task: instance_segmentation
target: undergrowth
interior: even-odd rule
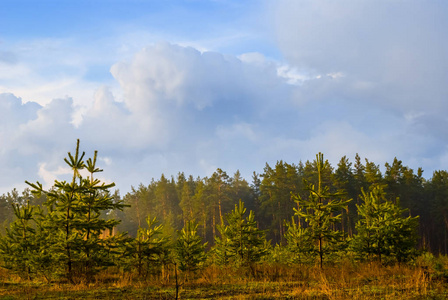
[[[348,260],[321,268],[313,265],[287,265],[275,263],[258,265],[251,271],[211,265],[193,274],[178,274],[178,299],[185,299],[444,299],[448,298],[448,257],[436,257],[430,254],[423,254],[411,263],[407,264],[385,266],[375,262],[365,263],[355,263]],[[124,272],[112,268],[100,272],[91,283],[78,279],[74,285],[61,281],[55,281],[48,283],[43,279],[24,280],[5,269],[0,269],[0,299],[176,299],[176,282],[173,268],[163,274],[151,274],[144,279],[131,272]]]

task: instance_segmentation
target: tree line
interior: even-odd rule
[[[0,256],[4,267],[12,269],[26,277],[43,276],[49,280],[56,275],[73,282],[77,278],[92,278],[97,271],[109,267],[117,267],[124,271],[136,270],[140,277],[155,273],[162,275],[173,268],[189,274],[205,264],[231,265],[247,268],[248,272],[255,272],[255,264],[264,261],[287,263],[325,263],[349,256],[357,260],[367,259],[388,262],[405,262],[417,256],[417,247],[438,253],[446,253],[447,214],[448,172],[435,171],[431,180],[424,180],[421,168],[416,173],[397,159],[385,166],[386,172],[382,174],[379,167],[365,158],[365,164],[357,154],[353,164],[344,156],[335,168],[319,153],[313,161],[300,162],[296,165],[278,161],[273,168],[267,164],[261,174],[254,173],[250,185],[237,171],[232,177],[219,168],[210,177],[196,178],[179,173],[176,177],[167,178],[163,175],[146,186],[141,184],[122,197],[117,191],[111,192],[114,184],[106,184],[95,177],[101,170],[96,165],[96,151],[92,158],[84,159],[85,154],[79,151],[79,140],[74,154],[69,152],[65,161],[74,173],[71,181],[56,181],[51,190],[44,190],[40,183],[28,183],[30,187],[20,195],[16,190],[1,197],[1,220],[6,229],[0,239]],[[87,170],[88,176],[81,176],[81,170]]]
[[[153,180],[147,185],[140,184],[121,198],[126,204],[131,205],[117,215],[123,221],[118,227],[120,231],[126,231],[133,235],[144,221],[146,215],[156,216],[163,221],[167,232],[173,233],[189,221],[196,220],[200,236],[211,246],[218,234],[217,225],[222,225],[224,217],[241,198],[248,210],[254,211],[257,227],[265,231],[272,244],[285,244],[286,240],[287,223],[294,217],[296,222],[301,222],[292,208],[298,208],[295,196],[308,197],[307,184],[318,184],[317,160],[295,163],[278,161],[273,166],[266,164],[261,174],[254,173],[250,182],[243,178],[238,170],[232,176],[218,168],[210,177],[196,178],[191,175],[187,176],[183,173],[167,178],[163,173],[158,180]],[[326,160],[321,173],[322,180],[321,184],[328,187],[330,193],[340,193],[343,200],[352,199],[341,212],[341,222],[333,225],[351,238],[357,231],[355,226],[359,219],[358,206],[363,203],[363,191],[367,192],[376,187],[380,187],[383,193],[382,197],[407,210],[408,216],[419,216],[418,225],[418,247],[435,253],[448,254],[448,172],[444,170],[435,171],[431,179],[425,179],[421,168],[415,171],[396,158],[390,163],[385,163],[383,174],[379,165],[357,155],[353,163],[345,156],[340,159],[337,166],[333,166]]]

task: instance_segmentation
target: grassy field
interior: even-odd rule
[[[375,263],[355,264],[347,262],[332,266],[325,266],[323,270],[313,266],[300,266],[268,265],[259,266],[254,275],[248,275],[246,270],[234,270],[226,268],[208,267],[187,282],[181,273],[178,299],[448,299],[448,273],[442,260],[438,262],[425,262],[418,265],[384,266]],[[70,284],[61,282],[47,283],[40,281],[24,281],[2,269],[0,273],[0,299],[176,299],[176,286],[173,274],[163,277],[149,277],[145,280],[134,278],[128,274],[109,272],[98,274],[95,283],[84,283]]]

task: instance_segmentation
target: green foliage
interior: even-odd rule
[[[25,206],[21,206],[17,204],[12,204],[16,220],[10,224],[10,228],[6,230],[6,235],[0,239],[0,252],[3,257],[3,267],[14,271],[24,278],[30,278],[32,274],[36,272],[34,268],[34,259],[33,255],[38,249],[35,237],[36,230],[33,226],[32,222],[35,222],[34,213],[36,207],[30,206],[28,202]]]
[[[386,200],[383,189],[379,186],[374,186],[371,191],[367,193],[363,189],[361,198],[365,202],[357,207],[360,218],[356,226],[358,232],[351,242],[353,248],[359,257],[373,259],[375,256],[380,262],[385,258],[393,259],[399,262],[408,261],[415,253],[415,248],[417,240],[416,230],[418,225],[418,217],[404,217],[402,216],[406,209],[402,209],[391,201]]]
[[[266,254],[263,258],[261,262],[273,265],[271,264],[287,264],[291,263],[291,252],[285,247],[278,244],[276,244],[273,246],[268,242],[267,242],[265,247],[266,251]]]
[[[0,238],[0,253],[3,259],[3,267],[11,270],[18,274],[20,277],[30,279],[37,275],[43,275],[48,281],[55,268],[52,262],[53,255],[49,247],[52,236],[44,227],[45,217],[39,206],[32,205],[28,202],[21,205],[13,203],[12,207],[16,218],[6,230],[6,235]]]
[[[286,163],[282,161],[278,161],[273,169],[267,163],[261,176],[263,178],[259,186],[259,191],[260,211],[258,214],[263,225],[262,229],[267,229],[269,236],[274,242],[282,244],[284,241],[284,235],[286,231],[284,220],[288,220],[293,214],[291,207],[294,206],[294,200],[290,193],[297,193],[301,190],[302,186],[299,173],[299,169],[296,165]]]
[[[53,265],[59,268],[69,281],[73,282],[74,273],[86,276],[89,281],[92,275],[100,268],[111,264],[110,247],[108,240],[100,237],[106,230],[112,230],[120,221],[113,219],[106,220],[101,217],[101,212],[115,210],[120,210],[125,206],[119,201],[115,201],[108,191],[116,184],[105,184],[93,176],[102,170],[96,167],[97,154],[95,150],[94,158],[84,161],[85,152],[80,153],[78,140],[74,156],[70,152],[64,160],[71,169],[73,173],[72,181],[70,182],[56,180],[53,188],[46,192],[38,181],[36,184],[26,182],[33,188],[32,193],[39,196],[44,193],[48,200],[44,203],[48,212],[42,222],[43,230],[52,236],[46,241],[50,244],[45,246],[51,250],[51,257]],[[85,168],[90,175],[86,178],[82,177],[80,172]]]
[[[302,238],[310,242],[310,247],[304,250],[308,253],[319,256],[320,265],[322,268],[324,256],[342,250],[345,244],[343,240],[344,236],[342,232],[334,229],[334,225],[340,222],[341,218],[340,212],[344,209],[351,200],[345,200],[341,199],[343,192],[331,193],[328,186],[322,187],[322,178],[323,170],[329,170],[329,163],[323,159],[323,154],[319,153],[316,157],[317,179],[318,184],[317,189],[313,184],[309,184],[307,189],[310,193],[308,199],[304,199],[299,195],[294,196],[299,208],[294,210],[297,215],[306,222],[307,226],[303,232],[299,234],[305,237]]]
[[[168,246],[169,238],[163,235],[163,225],[157,225],[157,218],[146,217],[147,228],[140,227],[136,238],[130,238],[125,242],[122,257],[121,266],[128,271],[133,269],[137,270],[139,276],[145,275],[145,277],[152,271],[157,272],[160,268],[162,264],[167,263],[163,260],[167,257],[169,251]]]
[[[448,171],[443,170],[433,172],[432,180],[427,185],[426,193],[428,196],[428,200],[424,204],[429,216],[421,216],[426,218],[424,226],[427,228],[427,235],[432,238],[432,250],[435,252],[448,253],[448,245],[447,241],[448,233]]]
[[[226,217],[228,225],[217,226],[221,236],[222,237],[215,237],[215,252],[219,264],[225,265],[230,263],[238,267],[242,266],[252,268],[255,263],[259,262],[262,257],[266,254],[265,239],[264,232],[258,229],[254,218],[254,211],[250,211],[248,218],[244,218],[246,210],[242,201],[240,201],[238,205],[235,205],[235,209],[229,213]]]
[[[180,199],[179,205],[182,210],[183,219],[187,222],[194,220],[198,215],[200,208],[194,197],[196,184],[192,176],[189,176],[188,181],[183,177],[179,177],[184,179],[180,182],[178,179],[179,187],[178,185],[180,195],[179,199]]]
[[[346,156],[341,158],[333,175],[333,185],[336,190],[344,193],[340,196],[345,200],[350,199],[356,199],[358,193],[356,183],[355,174],[351,163]],[[351,236],[353,235],[353,231],[356,223],[357,218],[356,203],[355,201],[350,201],[347,206],[346,209],[342,210],[341,223],[341,230]]]
[[[401,262],[410,260],[413,256],[416,244],[435,253],[447,253],[448,219],[448,171],[435,171],[431,180],[424,179],[420,168],[416,173],[397,159],[385,166],[385,175],[381,174],[380,166],[357,155],[353,164],[344,155],[334,169],[319,152],[316,160],[295,165],[279,161],[272,168],[267,164],[259,178],[254,172],[253,182],[250,186],[238,171],[232,176],[218,168],[210,178],[195,178],[179,173],[176,178],[163,176],[147,185],[141,184],[125,195],[122,202],[118,191],[112,195],[109,191],[115,184],[105,184],[96,178],[101,169],[97,167],[97,152],[89,159],[79,150],[79,140],[75,152],[68,154],[64,161],[72,171],[72,179],[67,181],[56,181],[50,190],[44,190],[40,183],[28,184],[33,188],[20,193],[16,189],[0,197],[0,224],[8,226],[0,240],[0,252],[3,264],[24,278],[43,276],[50,280],[60,276],[73,281],[81,278],[90,281],[104,268],[118,263],[126,271],[134,270],[145,277],[152,272],[159,273],[172,267],[174,261],[183,272],[192,272],[203,264],[204,242],[212,247],[212,255],[206,257],[222,265],[251,267],[258,262],[281,263],[299,263],[333,261],[342,253],[350,238],[356,233],[350,244],[354,253],[360,258],[385,262]],[[177,233],[178,240],[172,246],[168,240]],[[158,225],[146,216],[157,217],[162,223]],[[129,231],[131,238],[124,234],[116,235],[116,228],[121,232]],[[274,243],[266,242],[265,232]],[[397,198],[408,211],[400,208]],[[422,239],[416,236],[417,226]],[[407,217],[408,213],[420,218]]]
[[[313,260],[313,240],[311,240],[312,236],[308,232],[306,228],[301,227],[299,223],[296,223],[294,217],[292,217],[290,222],[286,222],[287,230],[285,236],[287,243],[286,249],[289,253],[288,258],[288,262],[295,263],[305,263],[309,262]]]
[[[207,243],[202,243],[201,237],[197,234],[197,230],[198,226],[194,221],[190,221],[185,224],[182,230],[178,231],[177,234],[178,236],[174,248],[178,264],[181,271],[188,272],[196,271],[206,259],[205,250]]]

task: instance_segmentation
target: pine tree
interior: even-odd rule
[[[266,224],[264,228],[267,228],[272,234],[270,237],[274,242],[282,244],[284,241],[284,235],[286,231],[284,220],[288,220],[293,214],[291,208],[294,204],[294,200],[291,193],[298,193],[300,189],[301,185],[298,171],[298,167],[293,164],[288,164],[282,161],[278,161],[275,166],[275,168],[271,168],[267,163],[264,169],[264,173],[261,175],[263,178],[260,187],[260,209],[263,215],[266,216],[262,221]]]
[[[51,248],[52,234],[45,227],[46,218],[40,206],[32,205],[28,202],[20,204],[13,202],[11,206],[15,215],[15,219],[6,230],[6,235],[0,237],[0,251],[3,261],[3,267],[10,269],[23,278],[32,279],[34,276],[43,275],[47,281],[50,281],[50,276],[55,268],[53,263],[54,255],[49,249]]]
[[[356,197],[355,184],[355,178],[353,172],[352,165],[349,161],[345,155],[340,160],[333,176],[333,183],[335,187],[338,191],[344,192],[343,199],[352,199]],[[350,201],[350,202],[347,206],[347,210],[342,210],[342,220],[341,218],[342,231],[347,233],[351,237],[355,227],[357,215],[356,212],[356,207],[354,201]]]
[[[298,210],[294,208],[296,215],[305,220],[307,225],[305,234],[308,235],[309,240],[315,245],[309,250],[311,254],[318,254],[320,266],[322,269],[324,256],[342,249],[344,244],[343,241],[344,234],[340,231],[334,230],[334,225],[341,221],[341,216],[340,212],[344,209],[351,200],[342,200],[343,193],[330,193],[329,186],[322,186],[322,178],[323,170],[329,170],[329,163],[323,159],[323,153],[317,154],[315,163],[317,170],[317,189],[313,184],[309,184],[307,189],[310,193],[308,199],[304,199],[299,195],[294,196],[299,208]]]
[[[86,167],[83,160],[85,153],[79,154],[79,140],[78,140],[74,157],[69,151],[68,156],[64,160],[73,171],[72,181],[69,183],[65,181],[56,181],[53,189],[47,192],[43,190],[42,185],[38,182],[34,184],[27,182],[33,189],[33,191],[37,196],[44,192],[47,196],[47,200],[46,204],[49,212],[48,217],[57,242],[53,250],[56,254],[57,262],[55,263],[66,267],[65,272],[67,279],[73,283],[73,264],[78,258],[75,253],[76,244],[80,243],[75,227],[77,220],[76,207],[79,206],[79,202],[85,190],[85,181],[81,179],[80,171]]]
[[[252,190],[249,184],[241,175],[238,169],[234,174],[230,181],[229,191],[230,197],[233,203],[236,203],[240,198],[244,202],[246,206],[249,210],[254,210],[255,212],[256,205],[254,197],[252,193]]]
[[[214,229],[218,224],[222,225],[224,221],[224,213],[231,204],[231,199],[229,191],[230,187],[230,179],[227,173],[221,169],[219,167],[212,175],[211,177],[207,179],[208,199],[207,198],[212,214],[212,225]]]
[[[204,180],[200,180],[198,179],[196,183],[194,195],[192,199],[193,205],[197,210],[197,218],[199,225],[200,235],[202,236],[203,240],[213,244],[213,240],[210,228],[212,226],[208,226],[211,215],[210,211],[208,208],[208,203],[207,201],[209,192],[208,191]]]
[[[360,218],[356,226],[357,233],[351,242],[353,248],[360,258],[365,258],[366,256],[370,259],[376,258],[381,262],[384,257],[391,258],[398,262],[402,262],[408,260],[413,255],[417,241],[416,236],[417,221],[418,217],[410,217],[404,218],[402,215],[407,209],[402,209],[391,201],[386,200],[384,191],[381,186],[374,186],[369,193],[362,191],[362,199],[364,203],[361,205],[357,205]]]
[[[33,225],[36,221],[37,208],[26,203],[25,205],[21,206],[13,202],[12,206],[16,219],[11,223],[9,228],[6,228],[6,235],[0,238],[0,253],[2,254],[3,262],[3,267],[10,269],[19,274],[22,278],[31,279],[32,275],[36,273],[34,266],[34,254],[39,251],[37,241],[35,235],[36,231]]]
[[[104,251],[105,247],[110,248],[110,238],[103,238],[102,235],[108,230],[111,234],[113,230],[121,221],[114,219],[105,219],[101,217],[101,212],[116,210],[122,210],[125,205],[120,201],[114,201],[114,197],[110,194],[109,189],[115,186],[115,183],[107,184],[95,178],[95,174],[104,171],[96,167],[97,153],[95,150],[93,159],[89,158],[86,162],[85,168],[89,173],[89,178],[84,179],[85,183],[85,191],[80,199],[79,205],[75,211],[81,215],[79,221],[75,224],[78,234],[83,238],[80,244],[82,254],[80,259],[84,262],[84,272],[89,282],[92,276],[95,272],[97,267],[106,266],[111,264],[111,259],[109,255],[109,251]]]
[[[155,183],[153,180],[150,185],[146,186],[142,184],[137,187],[139,188],[131,187],[131,192],[129,192],[123,197],[123,201],[128,207],[123,210],[124,214],[124,218],[123,219],[127,221],[123,226],[119,226],[120,231],[127,231],[131,236],[135,237],[139,228],[145,225],[145,218],[149,215],[158,217],[155,208],[156,207],[154,191],[155,189]]]
[[[178,236],[174,247],[179,267],[180,270],[188,274],[197,270],[206,258],[205,250],[207,243],[202,243],[201,237],[197,234],[197,230],[198,226],[194,221],[188,221],[182,229],[176,232]]]
[[[286,248],[290,255],[288,261],[294,263],[298,263],[309,262],[312,258],[313,246],[313,241],[310,239],[311,237],[307,232],[306,228],[301,227],[300,223],[296,223],[294,217],[292,217],[290,222],[286,222],[287,230],[285,234],[285,238],[287,242]]]
[[[267,252],[265,245],[265,233],[257,228],[253,211],[250,211],[249,216],[245,218],[246,209],[243,202],[240,200],[238,205],[235,205],[235,209],[229,213],[226,217],[228,225],[217,226],[221,236],[222,237],[215,237],[215,251],[219,264],[226,264],[230,263],[238,267],[249,267],[254,273],[254,264],[260,261],[260,260]]]
[[[122,256],[121,266],[126,270],[137,269],[138,276],[144,276],[146,278],[148,274],[151,270],[158,270],[162,263],[161,259],[168,252],[168,237],[163,235],[163,224],[158,225],[157,217],[151,218],[149,215],[146,219],[147,228],[141,227],[139,229],[136,238],[128,239],[124,245]]]
[[[162,174],[160,180],[154,184],[154,189],[155,203],[154,201],[155,214],[150,215],[156,216],[163,222],[163,226],[165,234],[172,236],[175,234],[175,228],[180,228],[182,224],[178,224],[181,216],[182,212],[179,206],[179,201],[175,183],[173,178],[170,180]]]
[[[74,156],[68,151],[68,157],[63,160],[71,169],[73,173],[71,182],[61,181],[56,180],[52,189],[45,191],[39,181],[35,184],[27,182],[33,189],[32,193],[38,196],[44,193],[48,199],[45,203],[48,213],[44,222],[46,231],[51,233],[51,251],[54,259],[53,264],[62,267],[62,272],[70,282],[74,282],[74,273],[79,274],[87,275],[89,280],[96,268],[107,265],[107,241],[100,239],[100,234],[107,230],[110,230],[120,222],[113,219],[105,220],[100,216],[102,211],[106,211],[123,208],[121,201],[115,202],[108,191],[116,184],[106,184],[94,178],[94,174],[103,171],[96,167],[97,151],[92,159],[84,160],[85,153],[79,151],[79,139],[77,144]],[[89,177],[84,179],[81,174],[82,169],[87,169]]]
[[[182,211],[182,217],[184,225],[188,222],[194,220],[196,215],[198,214],[198,209],[194,202],[194,194],[196,186],[192,176],[189,176],[188,180],[185,179],[181,182],[178,181],[178,185],[180,184],[183,186],[179,187],[179,198],[180,200],[179,205]]]
[[[372,161],[371,163],[366,157],[365,162],[366,160],[365,171],[365,177],[366,183],[370,185],[371,186],[381,184],[382,180],[382,175],[380,170],[379,165],[375,165]]]
[[[366,180],[366,169],[364,165],[362,163],[361,158],[357,153],[355,156],[354,170],[353,171],[355,182],[355,193],[357,198],[355,199],[357,204],[361,204],[360,203],[359,195],[361,194],[361,190],[363,189],[367,189],[368,187],[368,183]]]

